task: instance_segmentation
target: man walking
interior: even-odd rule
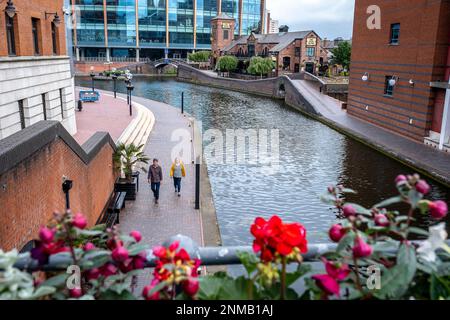
[[[151,189],[154,195],[155,203],[156,204],[158,204],[160,186],[163,179],[162,170],[158,163],[158,159],[153,159],[153,163],[150,167],[148,171],[148,181],[151,185]]]

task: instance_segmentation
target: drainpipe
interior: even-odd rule
[[[439,150],[443,150],[444,145],[446,137],[450,136],[450,80],[449,78],[448,86],[446,90],[446,94],[445,98],[443,115],[442,119],[442,123],[440,137],[439,146]]]

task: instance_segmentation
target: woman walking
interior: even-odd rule
[[[175,160],[173,164],[172,165],[170,172],[170,177],[173,177],[175,192],[179,194],[178,195],[180,198],[181,192],[181,182],[182,178],[186,176],[185,166],[179,158],[175,158]]]

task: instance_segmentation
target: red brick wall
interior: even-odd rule
[[[63,4],[63,0],[14,0],[13,2],[17,12],[14,18],[16,43],[16,56],[33,56],[34,54],[32,35],[32,26],[31,19],[36,18],[40,19],[40,39],[41,55],[53,55],[52,42],[51,23],[53,20],[53,15],[48,16],[45,20],[45,12],[58,12],[61,22],[57,29],[58,41],[57,45],[58,51],[58,55],[67,55],[65,36],[65,17],[62,11]],[[3,10],[6,5],[6,0],[1,4],[0,17],[0,56],[7,56],[8,52],[6,38],[5,14]]]
[[[0,182],[3,187],[0,191],[0,248],[7,250],[14,248],[20,249],[30,240],[36,237],[40,226],[46,224],[52,217],[53,212],[65,210],[65,195],[62,190],[62,175],[66,176],[73,181],[73,187],[70,193],[70,201],[73,212],[82,212],[88,217],[89,225],[94,225],[113,190],[115,178],[112,163],[112,149],[110,145],[105,145],[93,160],[87,166],[62,140],[57,139],[7,173],[0,177]]]
[[[120,69],[128,67],[132,70],[133,70],[133,66],[137,65],[136,64],[135,62],[114,62],[109,65],[105,65],[105,63],[103,62],[76,62],[75,65],[75,69],[77,73],[89,74],[91,71],[90,69],[92,65],[94,67],[94,71],[95,73],[99,73],[113,69],[113,68]]]
[[[420,141],[426,136],[431,127],[433,120],[435,94],[429,85],[430,81],[444,80],[444,75],[448,49],[448,37],[450,30],[450,2],[442,0],[434,1],[421,0],[413,1],[408,0],[384,1],[361,0],[356,2],[352,50],[351,77],[350,81],[348,113],[394,131],[404,136]],[[369,16],[366,12],[369,5],[378,5],[381,9],[381,30],[368,30],[366,22]],[[384,96],[385,76],[399,76],[392,98]],[[390,29],[392,23],[401,23],[399,45],[389,45]],[[370,74],[369,82],[364,82],[360,79],[366,71]],[[413,86],[408,83],[411,78],[414,82]],[[411,118],[413,123],[409,124]]]

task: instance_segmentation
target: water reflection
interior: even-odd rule
[[[318,200],[329,184],[342,184],[359,192],[357,199],[362,205],[369,206],[394,194],[393,180],[398,173],[411,173],[410,169],[395,161],[339,133],[316,121],[307,118],[278,101],[246,94],[187,84],[169,80],[153,81],[141,78],[134,81],[135,88],[134,95],[164,102],[179,107],[181,103],[181,92],[185,92],[185,107],[187,111],[203,122],[203,129],[219,129],[225,134],[225,129],[279,129],[280,147],[280,165],[279,172],[273,175],[261,173],[259,166],[212,164],[208,166],[218,218],[224,244],[229,245],[248,244],[251,239],[248,229],[256,216],[268,217],[276,213],[287,221],[298,221],[304,224],[308,231],[308,238],[310,242],[328,241],[327,230],[336,219],[335,212]],[[450,190],[432,182],[432,191],[431,198],[449,199]],[[111,90],[112,84],[108,82],[97,82],[96,86],[103,89]],[[77,85],[89,86],[90,79],[77,79]],[[124,84],[119,84],[119,91],[125,92]],[[426,220],[422,219],[421,224],[429,224]]]

